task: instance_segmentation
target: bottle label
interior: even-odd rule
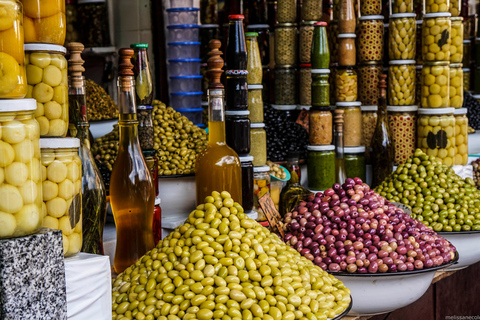
[[[225,72],[227,76],[232,75],[246,75],[244,76],[248,75],[248,71],[246,70],[228,70]]]

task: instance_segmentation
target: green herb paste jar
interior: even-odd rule
[[[308,178],[308,189],[316,191],[322,191],[332,187],[335,182],[335,145],[324,145],[316,146],[310,145],[307,146],[308,154],[307,158],[308,168],[307,172]]]
[[[365,146],[360,146],[358,147],[344,147],[344,151],[345,167],[347,174],[347,178],[353,178],[357,177],[361,179],[365,182],[366,180],[366,173],[365,150]]]

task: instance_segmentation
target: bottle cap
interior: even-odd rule
[[[143,48],[147,48],[150,46],[146,43],[135,43],[133,44],[132,45],[131,43],[130,48],[135,49]]]
[[[321,22],[317,22],[313,25],[316,26],[326,26],[328,25],[327,22],[323,21],[319,21]]]
[[[229,15],[228,18],[230,20],[242,20],[244,19],[244,15]]]

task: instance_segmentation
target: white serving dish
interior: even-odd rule
[[[444,271],[455,271],[460,270],[480,261],[480,246],[478,245],[480,242],[480,231],[461,231],[457,232],[436,232],[455,246],[460,257],[457,263],[449,267],[444,269]]]

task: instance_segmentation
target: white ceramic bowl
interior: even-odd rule
[[[467,267],[479,261],[480,261],[480,246],[478,245],[480,242],[480,231],[460,231],[458,232],[436,232],[440,235],[452,243],[456,248],[459,254],[459,259],[457,263],[445,269],[445,271],[454,271],[462,269]]]
[[[406,306],[416,301],[426,292],[432,281],[436,271],[454,263],[458,260],[458,254],[457,257],[448,264],[433,268],[395,273],[371,274],[351,274],[343,272],[331,272],[336,278],[343,282],[346,287],[350,289],[353,303],[349,316],[363,316],[387,313]]]

